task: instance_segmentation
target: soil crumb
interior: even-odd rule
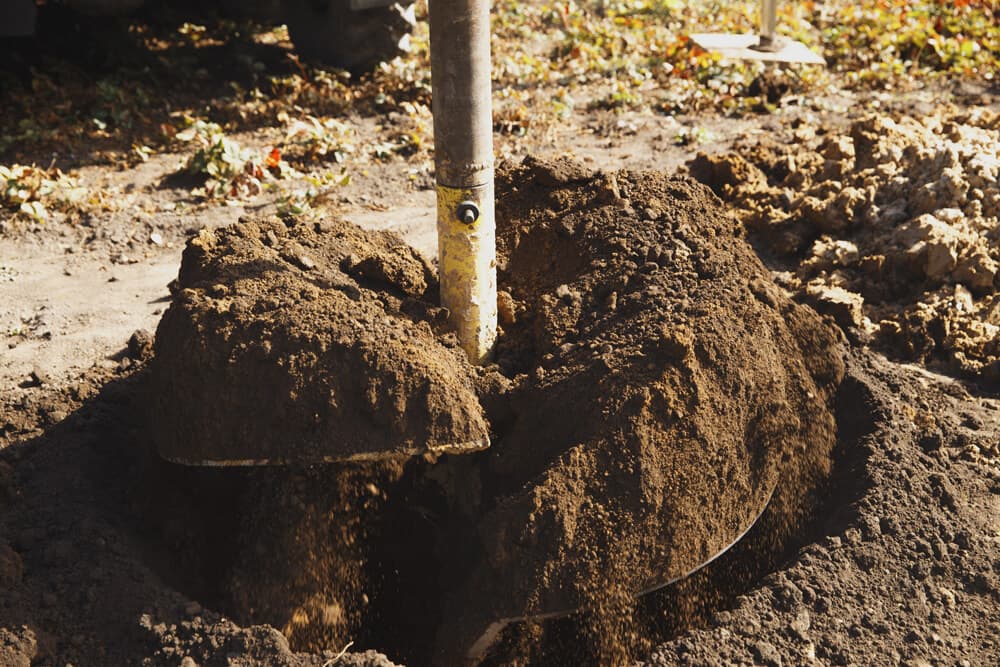
[[[762,254],[776,259],[779,281],[799,298],[830,315],[856,340],[871,343],[894,358],[927,363],[996,388],[1000,382],[1000,243],[1000,116],[995,109],[973,108],[958,113],[948,109],[920,119],[878,115],[859,120],[840,131],[819,130],[806,123],[797,128],[786,143],[770,137],[741,144],[733,153],[713,156],[702,154],[689,163],[690,172],[733,205]]]

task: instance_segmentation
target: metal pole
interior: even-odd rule
[[[768,47],[774,45],[776,30],[776,0],[762,0],[761,15],[760,42],[759,47]]]
[[[434,130],[441,301],[464,349],[473,363],[482,364],[489,360],[495,343],[497,323],[495,238],[490,50],[490,0],[430,0],[430,36],[432,79],[432,106]]]

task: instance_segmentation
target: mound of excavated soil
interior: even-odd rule
[[[750,304],[743,285],[725,277],[761,271],[702,191],[687,182],[653,175],[618,175],[614,182],[557,165],[516,170],[514,193],[510,177],[502,178],[506,339],[497,366],[477,382],[495,445],[484,453],[440,457],[437,462],[325,464],[303,470],[190,468],[162,462],[151,452],[148,407],[147,337],[136,336],[116,371],[93,371],[65,383],[40,375],[29,385],[0,391],[0,665],[317,666],[390,664],[374,652],[339,654],[350,640],[352,650],[378,648],[407,664],[425,664],[443,611],[471,600],[478,569],[496,566],[511,590],[483,590],[505,606],[525,588],[513,563],[521,546],[489,539],[505,521],[507,503],[517,515],[522,488],[554,502],[537,514],[558,524],[531,523],[563,541],[567,554],[583,554],[583,575],[603,558],[644,567],[638,540],[645,494],[684,506],[672,477],[647,474],[688,441],[681,437],[681,417],[665,430],[652,417],[641,423],[619,398],[598,391],[642,392],[647,376],[637,374],[636,390],[622,378],[605,379],[625,366],[615,353],[644,322],[640,310],[625,311],[638,326],[624,329],[605,320],[602,331],[619,332],[589,353],[612,362],[563,394],[589,401],[597,415],[573,404],[544,402],[547,384],[582,366],[590,346],[561,343],[608,314],[596,308],[571,310],[574,285],[598,283],[582,260],[579,272],[545,282],[515,268],[549,261],[544,252],[574,239],[601,249],[600,231],[586,228],[586,220],[649,231],[652,221],[637,220],[654,196],[662,206],[658,223],[677,239],[683,224],[695,231],[682,239],[695,263],[717,256],[747,267],[712,279],[683,274],[689,296],[672,308],[692,322],[692,354],[682,355],[684,343],[641,350],[648,362],[680,375],[677,393],[698,428],[711,426],[697,416],[699,403],[720,400],[699,350],[712,350],[710,322],[724,323],[731,331],[783,331],[789,374],[802,360],[829,360],[828,372],[802,370],[802,383],[838,376],[828,332],[815,317],[762,289],[763,305]],[[615,606],[631,579],[618,566],[601,573],[602,581],[578,580],[585,598],[608,603],[597,617],[603,624],[547,623],[539,641],[536,628],[505,633],[494,664],[611,664],[597,651],[644,639],[675,637],[646,655],[646,665],[913,664],[995,665],[1000,637],[1000,567],[996,559],[997,499],[1000,498],[995,452],[1000,431],[1000,400],[968,393],[974,386],[855,350],[838,394],[838,462],[820,514],[782,551],[811,506],[806,492],[826,458],[825,438],[785,464],[775,499],[754,530],[732,551],[671,590],[647,596],[637,611]],[[533,459],[514,436],[533,426],[584,444],[543,448]],[[602,301],[619,309],[657,273],[625,268],[629,283]],[[542,539],[515,533],[515,539],[536,539],[555,581],[565,563]],[[582,545],[583,531],[610,537],[610,556]],[[717,468],[709,443],[693,441],[708,480]],[[750,377],[732,373],[721,391],[727,396],[749,387]],[[595,261],[634,257],[630,240]],[[728,419],[764,391],[737,397],[724,415]],[[553,341],[539,323],[567,314]],[[731,289],[735,312],[707,297]],[[618,440],[601,440],[601,424],[622,426]],[[747,343],[724,331],[719,336],[745,354]],[[617,460],[637,471],[632,479],[611,467]],[[763,313],[748,323],[730,318],[734,312]],[[247,623],[269,616],[281,631]],[[783,310],[790,324],[783,329],[772,318]],[[592,292],[577,291],[582,304],[596,302]],[[525,229],[514,249],[512,222]],[[683,483],[701,490],[690,467]],[[527,560],[529,578],[545,569]],[[637,626],[615,621],[645,614]],[[733,437],[721,419],[713,431]],[[514,455],[524,458],[527,470],[516,470]],[[567,493],[551,492],[550,481],[561,483]],[[662,269],[689,265],[655,260]],[[610,493],[625,490],[621,504]]]
[[[836,335],[811,311],[783,298],[712,193],[689,180],[652,173],[588,174],[575,164],[529,161],[500,173],[497,205],[502,327],[496,361],[513,382],[501,398],[489,397],[498,444],[482,458],[483,513],[475,528],[482,552],[463,585],[449,597],[440,643],[465,631],[469,619],[507,618],[580,607],[615,609],[631,596],[686,573],[726,547],[762,510],[784,471],[801,470],[795,492],[803,492],[827,472],[836,429],[828,405],[844,371]],[[797,523],[799,507],[788,507],[789,523]],[[606,652],[623,637],[611,637]]]
[[[325,228],[289,228],[278,220],[245,222],[216,232],[204,231],[186,247],[173,302],[158,327],[153,367],[154,433],[162,455],[177,462],[257,462],[354,460],[484,448],[488,443],[487,426],[473,389],[471,370],[452,340],[431,328],[442,323],[441,311],[426,298],[437,286],[430,266],[394,234],[365,232],[350,223],[335,221]]]
[[[337,222],[315,229],[260,220],[196,238],[186,250],[176,297],[158,329],[152,375],[160,450],[191,461],[206,447],[222,459],[322,459],[329,451],[361,458],[485,440],[487,420],[493,445],[488,452],[390,472],[331,465],[311,483],[283,481],[258,494],[247,548],[232,587],[239,608],[310,646],[338,646],[372,618],[364,608],[386,575],[377,571],[393,521],[385,518],[394,495],[421,485],[412,478],[439,480],[445,504],[423,530],[434,539],[401,535],[441,576],[427,592],[428,618],[439,614],[436,660],[452,662],[500,621],[585,606],[612,613],[635,594],[687,573],[725,548],[752,523],[768,502],[784,472],[796,471],[779,492],[789,534],[807,510],[800,502],[828,468],[836,427],[828,405],[844,371],[838,338],[813,312],[784,298],[709,189],[692,181],[653,173],[590,174],[574,163],[533,161],[503,170],[498,181],[498,237],[501,328],[495,365],[478,371],[460,357],[435,301],[433,274],[424,261],[393,238]],[[603,653],[625,645],[621,637],[594,637]]]
[[[941,364],[951,371],[997,384],[1000,375],[1000,115],[989,109],[975,109],[959,113],[947,112],[919,120],[876,116],[855,122],[842,134],[822,132],[803,124],[786,144],[769,138],[744,144],[731,153],[716,156],[700,155],[688,165],[692,174],[733,204],[763,252],[787,262],[790,271],[782,276],[788,288],[823,311],[829,312],[846,329],[894,357]]]

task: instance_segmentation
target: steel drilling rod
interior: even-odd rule
[[[495,344],[497,325],[495,220],[494,216],[492,119],[490,51],[490,0],[430,0],[430,38],[432,77],[432,105],[434,132],[441,301],[464,349],[473,363],[482,364],[490,359]]]

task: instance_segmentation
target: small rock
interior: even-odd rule
[[[803,601],[802,591],[791,581],[784,580],[779,582],[774,591],[775,596],[781,603],[782,608],[789,610],[799,607]]]
[[[789,627],[795,637],[805,641],[808,637],[808,632],[811,626],[811,618],[807,610],[801,609],[796,614],[794,619],[790,622]]]
[[[806,286],[806,294],[810,303],[819,313],[832,315],[837,324],[844,328],[861,328],[864,321],[863,306],[864,301],[861,295],[836,286],[831,286],[816,282]]]
[[[148,331],[144,329],[140,329],[133,332],[128,341],[127,345],[129,357],[135,360],[144,360],[152,356],[154,339],[152,334]]]
[[[296,258],[297,263],[302,269],[307,270],[311,270],[316,267],[316,262],[309,257],[305,255],[298,255]]]
[[[55,424],[61,423],[68,417],[68,413],[63,410],[55,409],[47,412],[46,415],[50,423]]]
[[[199,667],[198,663],[194,659],[189,656],[185,656],[179,664],[179,667]]]
[[[872,541],[881,536],[882,532],[881,521],[878,517],[868,516],[867,515],[861,517],[859,521],[862,537],[867,541]]]
[[[773,645],[761,639],[752,646],[752,651],[755,661],[759,664],[765,665],[768,667],[782,667],[782,660],[779,652]]]
[[[51,384],[51,376],[39,367],[34,366],[29,375],[29,378],[32,383],[32,386],[43,386]]]
[[[659,348],[663,355],[671,360],[680,361],[686,358],[692,353],[694,341],[694,335],[689,329],[683,326],[673,326],[664,324],[661,328],[660,335]]]
[[[163,246],[163,239],[162,235],[157,232],[154,232],[149,235],[149,241],[155,245],[159,246]]]
[[[517,322],[517,308],[514,302],[514,297],[504,290],[500,290],[497,294],[497,318],[502,326],[509,326]]]
[[[844,540],[849,544],[854,545],[858,545],[862,541],[861,532],[858,528],[851,527],[844,530]]]
[[[607,296],[604,304],[605,308],[609,311],[613,312],[617,309],[618,301],[618,293],[614,291]]]
[[[617,179],[613,173],[607,173],[603,175],[602,182],[600,183],[605,200],[610,200],[614,201],[623,199]]]
[[[583,300],[580,292],[571,288],[567,285],[563,284],[558,287],[555,294],[565,303],[569,305],[578,304]]]

